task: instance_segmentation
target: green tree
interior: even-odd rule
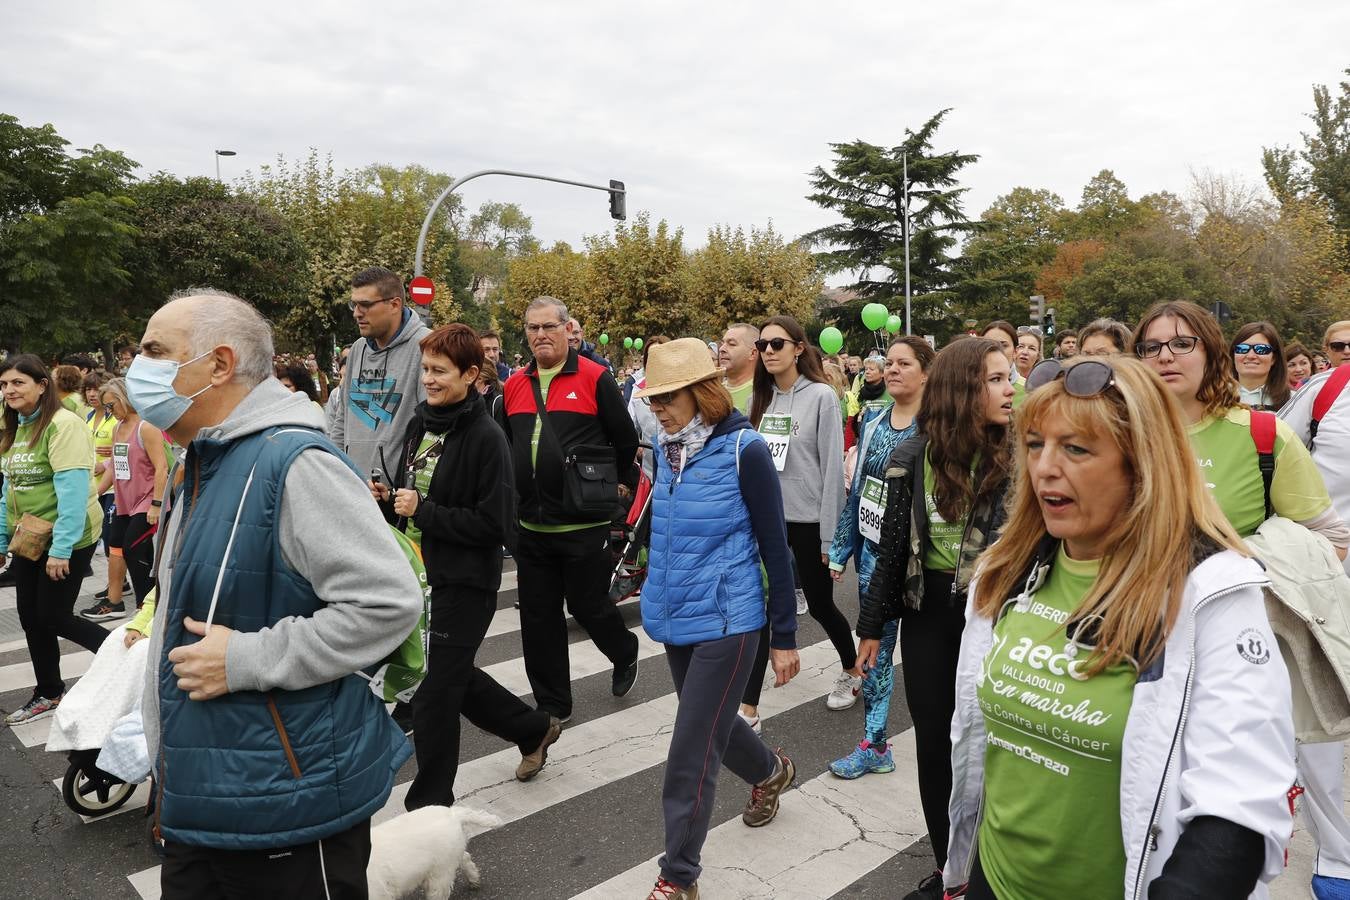
[[[789,314],[805,324],[812,318],[814,305],[823,287],[813,256],[799,244],[787,244],[771,225],[763,229],[751,227],[749,235],[740,227],[718,226],[710,229],[706,245],[690,254],[687,262],[684,303],[694,312],[695,333],[718,337],[729,323],[738,321],[757,322],[776,314]]]
[[[955,312],[960,319],[974,319],[982,322],[994,319],[1005,319],[1017,323],[1028,319],[1028,298],[1035,293],[1037,274],[1054,260],[1059,246],[1065,239],[1073,214],[1065,208],[1062,198],[1049,190],[1018,187],[997,199],[981,216],[981,228],[968,239],[955,269],[959,277],[953,287]]]
[[[697,334],[701,323],[697,312],[683,301],[687,259],[683,246],[682,229],[671,229],[663,219],[653,229],[646,211],[637,214],[631,221],[617,224],[613,234],[587,236],[588,265],[585,293],[572,311],[592,335],[599,331],[608,331],[612,337],[643,337],[658,333],[683,336]]]
[[[889,149],[859,140],[829,145],[835,157],[829,171],[819,166],[812,171],[810,200],[840,216],[842,221],[807,234],[801,240],[809,246],[826,248],[817,254],[817,263],[824,274],[853,273],[857,279],[851,286],[858,299],[823,311],[822,319],[836,319],[839,327],[852,335],[863,331],[858,312],[867,302],[881,302],[893,309],[903,306],[905,261],[904,234],[905,157],[908,171],[911,288],[915,331],[947,335],[953,329],[950,316],[953,286],[959,276],[954,270],[953,252],[962,239],[980,227],[965,217],[960,203],[967,189],[958,186],[960,170],[979,159],[977,155],[934,150],[934,135],[950,110],[944,108],[916,131],[906,129],[904,142]]]
[[[1264,148],[1263,163],[1267,183],[1280,202],[1307,198],[1319,201],[1325,205],[1343,240],[1350,246],[1350,80],[1339,83],[1339,93],[1334,96],[1326,85],[1314,85],[1313,92],[1312,131],[1302,133],[1303,148],[1297,151],[1287,147]],[[1350,68],[1344,73],[1350,77]]]
[[[1127,188],[1110,169],[1103,169],[1085,184],[1076,213],[1072,219],[1067,236],[1074,239],[1114,240],[1129,231],[1143,226],[1151,219],[1152,210],[1129,198]]]

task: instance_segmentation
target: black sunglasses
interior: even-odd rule
[[[1233,349],[1234,355],[1244,355],[1249,352],[1254,352],[1259,356],[1263,356],[1270,355],[1273,351],[1273,346],[1265,343],[1244,343],[1236,343]]]
[[[762,353],[771,348],[776,352],[781,351],[785,345],[790,343],[795,345],[800,342],[794,340],[783,338],[775,338],[771,339],[761,339],[754,342],[755,348]]]
[[[1327,345],[1329,349],[1335,352],[1343,353],[1350,349],[1350,341],[1330,341]]]
[[[678,390],[664,393],[651,395],[642,398],[643,402],[649,406],[656,406],[665,407],[670,405],[678,394]]]
[[[1088,398],[1099,395],[1115,384],[1113,371],[1108,363],[1096,360],[1082,360],[1066,368],[1056,359],[1047,359],[1034,366],[1026,379],[1025,392],[1029,394],[1048,383],[1063,378],[1066,392],[1075,397]]]

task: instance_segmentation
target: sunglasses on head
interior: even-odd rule
[[[1350,341],[1330,341],[1327,345],[1330,350],[1339,353],[1343,353],[1350,349]]]
[[[1233,351],[1235,355],[1243,355],[1253,351],[1259,356],[1270,355],[1273,351],[1273,346],[1265,343],[1244,343],[1235,343]]]
[[[1114,373],[1109,364],[1096,360],[1084,360],[1066,368],[1056,359],[1047,359],[1035,365],[1027,376],[1025,390],[1027,394],[1055,380],[1064,379],[1066,392],[1075,397],[1088,398],[1099,395],[1114,385]]]
[[[761,339],[754,342],[755,348],[762,353],[771,347],[774,352],[779,352],[788,344],[797,344],[798,342],[794,340],[783,338],[774,338],[770,339]]]

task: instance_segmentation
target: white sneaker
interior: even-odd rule
[[[862,681],[861,677],[851,675],[846,672],[841,672],[827,698],[827,707],[832,710],[842,710],[850,708],[856,703],[860,690]]]
[[[737,715],[750,726],[753,732],[758,735],[762,733],[761,719],[758,715],[750,716],[738,710]]]
[[[796,614],[799,616],[808,613],[808,604],[804,592],[800,587],[795,590],[796,602]]]

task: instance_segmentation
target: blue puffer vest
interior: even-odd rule
[[[641,594],[642,625],[653,640],[672,645],[690,645],[760,629],[767,622],[759,552],[748,511],[740,492],[737,442],[742,452],[751,442],[764,440],[738,415],[742,427],[714,432],[702,449],[688,461],[679,476],[675,476],[663,452],[656,450],[657,472],[653,493],[652,526],[648,573]]]
[[[411,753],[406,740],[362,677],[353,675],[298,691],[234,692],[206,702],[190,701],[178,687],[166,654],[174,647],[198,640],[182,627],[185,615],[205,622],[228,541],[234,536],[213,621],[245,633],[257,631],[287,617],[310,617],[324,605],[310,585],[286,565],[280,546],[278,515],[281,489],[289,466],[304,449],[319,448],[345,458],[321,433],[307,428],[271,429],[230,442],[195,440],[188,450],[185,480],[174,505],[179,525],[177,547],[164,548],[172,569],[159,671],[161,738],[157,769],[161,792],[160,823],[164,838],[186,844],[227,849],[265,849],[306,843],[346,830],[380,810],[389,795],[398,769]]]

